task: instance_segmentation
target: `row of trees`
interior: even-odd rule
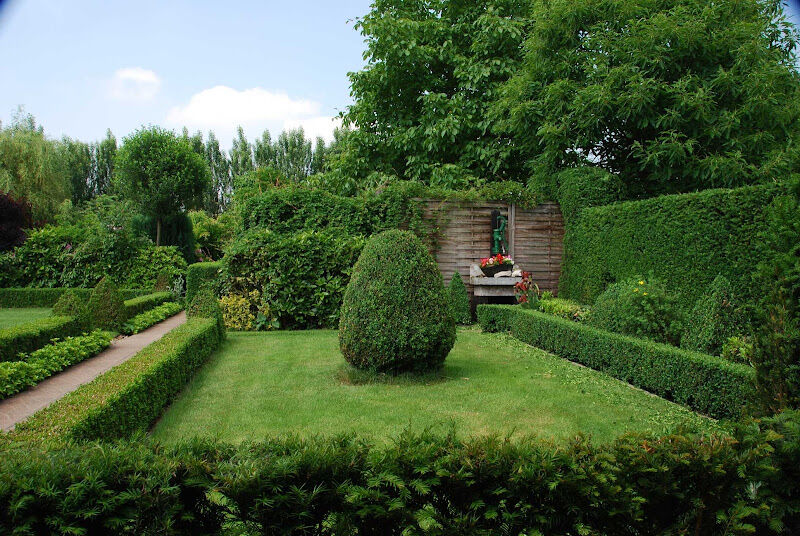
[[[329,174],[329,185],[345,194],[372,186],[384,176],[458,188],[480,181],[508,180],[539,183],[553,193],[555,173],[565,168],[588,165],[611,171],[623,180],[628,198],[720,187],[731,187],[770,180],[798,169],[797,137],[800,132],[800,82],[796,66],[797,29],[786,20],[781,0],[581,0],[381,0],[357,24],[367,42],[366,67],[350,75],[355,103],[343,114],[344,123],[354,128]]]
[[[126,158],[117,154],[121,149],[110,129],[102,141],[89,143],[65,137],[60,140],[49,139],[33,117],[20,108],[8,126],[0,126],[0,190],[30,202],[36,222],[52,220],[62,202],[69,199],[76,206],[103,194],[114,193],[128,196],[132,199],[138,194],[132,190],[124,191],[114,179],[119,161]],[[253,144],[249,142],[240,126],[230,152],[226,152],[212,131],[205,140],[201,131],[192,135],[184,128],[182,135],[167,136],[167,131],[157,128],[143,129],[123,140],[123,147],[131,142],[131,151],[144,151],[136,145],[149,134],[157,134],[162,143],[169,143],[170,154],[184,154],[172,141],[179,142],[199,157],[189,168],[204,185],[197,200],[193,198],[191,204],[213,215],[223,212],[230,204],[234,188],[234,178],[252,171],[265,170],[282,182],[300,182],[324,170],[329,156],[334,150],[335,144],[327,145],[321,137],[314,143],[306,138],[302,128],[282,132],[273,142],[267,130]],[[142,169],[149,169],[152,163],[142,162]],[[177,196],[178,200],[188,200],[187,196]],[[161,185],[169,189],[180,185]]]

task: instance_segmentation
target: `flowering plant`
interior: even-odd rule
[[[534,281],[531,272],[523,272],[521,281],[515,284],[515,296],[518,302],[522,307],[534,309],[538,310],[541,296],[539,287]]]
[[[503,256],[502,254],[498,254],[487,258],[482,258],[480,262],[480,267],[482,268],[495,266],[502,265],[506,265],[513,266],[514,262],[510,256]]]

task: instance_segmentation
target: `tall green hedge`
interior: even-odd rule
[[[698,296],[706,292],[716,276],[723,275],[731,282],[735,293],[744,302],[754,299],[755,288],[751,284],[751,274],[763,255],[765,245],[758,235],[765,229],[765,209],[774,197],[787,189],[781,183],[728,190],[709,190],[697,193],[665,196],[640,201],[626,202],[584,209],[576,219],[568,220],[564,242],[564,258],[559,289],[561,296],[590,304],[610,283],[639,274],[652,275],[664,282],[677,298],[680,309],[688,313]]]
[[[648,391],[716,418],[735,418],[740,416],[745,405],[755,398],[755,375],[752,367],[729,362],[721,358],[679,349],[671,346],[606,331],[544,313],[523,309],[518,306],[479,305],[478,319],[485,331],[510,331],[515,338],[564,358],[603,372]]]
[[[207,285],[214,285],[218,279],[219,273],[222,267],[222,263],[218,261],[216,262],[205,262],[190,264],[187,269],[186,286],[186,302],[190,303],[198,290]]]
[[[364,245],[364,239],[358,236],[350,236],[334,229],[283,234],[264,229],[254,229],[238,237],[229,247],[223,260],[223,284],[229,292],[245,294],[257,289],[282,328],[299,329],[336,326],[344,292],[350,279],[351,270]]]

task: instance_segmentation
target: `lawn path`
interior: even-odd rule
[[[0,402],[0,429],[5,432],[13,429],[16,424],[23,421],[38,411],[44,408],[114,367],[128,360],[145,347],[159,339],[175,328],[186,322],[185,312],[181,312],[176,315],[137,334],[113,340],[111,346],[96,356],[75,365],[62,372],[43,381],[27,390]]]

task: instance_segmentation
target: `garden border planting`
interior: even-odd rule
[[[173,294],[169,291],[151,293],[124,301],[124,318],[129,319],[174,299]]]
[[[93,289],[89,288],[0,288],[0,308],[46,307],[52,307],[58,300],[64,292],[71,290],[75,292],[83,299],[88,301]],[[152,291],[145,289],[120,289],[123,299],[131,299],[150,294]]]
[[[515,338],[564,358],[603,372],[621,380],[715,418],[735,418],[741,416],[742,407],[755,397],[753,370],[748,366],[729,362],[721,358],[684,350],[651,341],[613,333],[544,313],[524,309],[518,306],[480,305],[478,309],[478,320],[484,331],[510,331]]]
[[[738,426],[730,436],[701,436],[688,433],[668,436],[626,435],[610,444],[597,446],[582,436],[561,447],[531,438],[515,441],[494,437],[463,440],[452,435],[402,434],[393,444],[380,448],[353,437],[280,438],[235,446],[210,442],[196,442],[169,448],[145,442],[57,446],[26,444],[4,450],[0,473],[0,532],[35,533],[42,525],[60,533],[149,533],[168,526],[171,534],[222,534],[228,529],[245,527],[255,534],[324,534],[334,526],[337,534],[385,535],[390,534],[715,534],[719,532],[742,534],[794,533],[800,523],[798,503],[800,415],[788,411],[775,417]]]
[[[113,333],[96,330],[88,334],[77,337],[68,337],[53,344],[45,346],[31,353],[20,361],[6,362],[0,362],[0,400],[10,397],[73,365],[96,355],[109,346],[114,336]]]
[[[51,316],[0,330],[0,361],[17,361],[19,353],[28,353],[43,347],[53,339],[78,335],[82,333],[85,327],[82,319],[66,316]]]
[[[151,309],[141,313],[132,318],[128,319],[122,326],[121,331],[123,334],[130,335],[138,333],[174,315],[183,310],[183,306],[176,302],[166,302]]]
[[[56,439],[109,440],[128,437],[138,431],[145,431],[221,343],[216,319],[198,318],[192,319],[143,349],[133,357],[79,388],[18,425],[7,437],[10,442],[52,438]]]

